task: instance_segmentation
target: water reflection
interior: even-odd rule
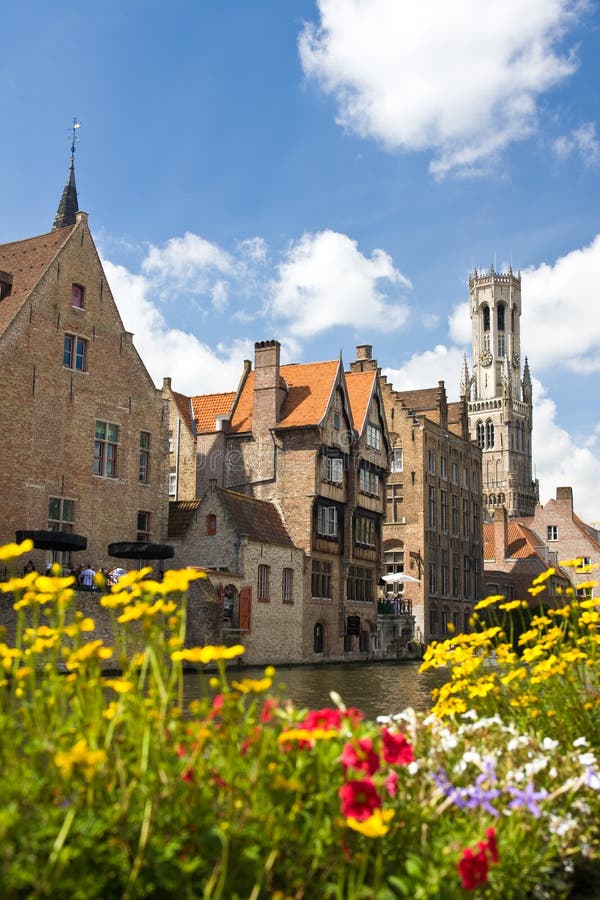
[[[419,662],[403,662],[399,663],[372,663],[307,666],[277,669],[274,685],[284,687],[286,696],[293,700],[296,706],[316,709],[331,705],[329,691],[336,691],[346,705],[358,707],[368,718],[398,712],[409,706],[424,712],[431,707],[431,690],[445,682],[448,676],[446,670],[432,670],[418,674]],[[187,701],[198,695],[198,676],[186,676],[185,692]],[[243,669],[243,677],[262,677],[263,670]]]

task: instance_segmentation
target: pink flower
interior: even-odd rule
[[[338,709],[328,708],[323,708],[325,709],[309,711],[303,723],[298,726],[310,730],[321,728],[327,730],[334,729],[338,730],[341,725],[341,714]]]
[[[341,757],[341,761],[345,769],[353,768],[366,773],[368,776],[373,774],[380,768],[380,762],[378,754],[373,749],[373,741],[369,738],[363,738],[353,743],[349,742],[344,746]]]
[[[381,808],[382,802],[372,781],[368,779],[347,782],[339,788],[339,794],[342,804],[341,814],[347,818],[353,818],[359,821],[369,819],[375,809]]]
[[[414,761],[415,757],[412,745],[408,742],[403,734],[390,731],[384,727],[381,732],[383,745],[383,758],[388,764],[407,765]]]
[[[395,797],[398,791],[398,775],[396,771],[390,771],[384,782],[384,786],[387,792],[390,797]]]

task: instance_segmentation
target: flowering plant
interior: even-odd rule
[[[520,718],[508,702],[492,712],[468,707],[423,715],[407,710],[373,723],[334,695],[330,708],[299,710],[276,690],[274,669],[267,667],[261,678],[232,677],[226,666],[243,655],[243,646],[184,647],[186,589],[197,572],[167,572],[159,583],[145,569],[122,579],[99,601],[115,615],[115,641],[110,647],[94,635],[94,622],[77,612],[72,579],[31,574],[0,584],[3,600],[16,609],[16,639],[0,645],[0,752],[3,804],[0,814],[0,881],[4,897],[92,897],[315,898],[358,898],[565,897],[575,860],[596,860],[600,778],[594,730],[549,737]],[[183,665],[197,668],[197,698],[183,707]],[[106,669],[117,660],[118,671]]]

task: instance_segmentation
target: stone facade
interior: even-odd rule
[[[520,326],[521,306],[521,277],[512,273],[498,274],[492,266],[488,274],[474,272],[469,278],[470,312],[472,327],[472,372],[471,376],[465,359],[460,393],[468,402],[468,415],[471,438],[482,449],[482,499],[485,518],[489,519],[497,505],[506,506],[510,516],[527,516],[533,513],[538,497],[538,484],[532,476],[532,440],[533,410],[531,381],[527,360],[521,370]]]
[[[597,579],[597,571],[595,567],[600,566],[600,536],[597,529],[581,520],[574,511],[573,502],[573,493],[571,487],[557,487],[556,498],[548,501],[544,507],[538,502],[533,517],[521,520],[538,536],[540,544],[544,544],[547,549],[548,564],[554,565],[562,560],[582,560],[578,568],[569,568],[569,575],[576,589],[581,584]],[[578,591],[586,596],[600,597],[600,592],[597,585]]]
[[[424,643],[447,638],[449,623],[458,631],[468,631],[474,603],[480,598],[483,561],[481,534],[481,451],[470,441],[465,400],[448,405],[444,384],[440,382],[437,388],[413,391],[398,391],[382,376],[381,385],[391,443],[391,471],[388,479],[386,517],[384,528],[384,563],[386,573],[400,572],[418,580],[396,585],[405,599],[410,600],[415,618],[416,638]]]
[[[168,406],[156,389],[133,344],[131,334],[125,331],[96,251],[85,213],[77,212],[75,223],[34,238],[0,246],[0,265],[5,285],[0,302],[0,379],[3,387],[0,414],[0,542],[15,540],[16,530],[65,530],[88,537],[85,558],[61,559],[66,564],[91,561],[96,567],[111,565],[107,552],[109,542],[142,539],[157,542],[165,538],[167,525],[166,463]],[[48,560],[46,550],[30,554],[36,566],[42,570]]]
[[[190,398],[195,421],[204,423],[197,428],[196,448],[203,465],[197,467],[196,498],[208,469],[219,485],[273,504],[280,511],[293,545],[306,555],[302,594],[302,646],[299,661],[363,659],[377,652],[377,582],[381,571],[382,527],[389,444],[384,412],[376,370],[345,373],[341,361],[281,366],[279,342],[267,341],[256,343],[254,371],[247,362],[236,394]]]

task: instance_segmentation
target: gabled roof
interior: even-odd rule
[[[275,544],[292,548],[294,547],[278,510],[272,503],[256,499],[230,490],[217,489],[218,498],[238,535],[245,535],[254,542]],[[194,499],[193,501],[173,501],[169,503],[169,520],[168,535],[170,539],[183,538],[194,519],[203,501]]]
[[[597,537],[598,533],[596,529],[584,522],[580,517],[573,513],[573,521],[575,524],[595,546],[600,551],[600,544]]]
[[[230,490],[219,489],[218,495],[230,518],[233,526],[238,534],[247,535],[250,540],[261,543],[272,543],[292,548],[294,545],[286,529],[278,509],[271,502],[259,500]]]
[[[222,393],[193,396],[191,398],[191,406],[197,433],[204,433],[216,431],[216,421],[218,416],[229,416],[235,395],[235,392]]]
[[[182,538],[192,521],[201,502],[200,500],[195,500],[191,501],[173,501],[169,502],[168,538],[172,539],[177,538]]]
[[[364,432],[370,402],[377,382],[378,374],[376,370],[370,370],[362,372],[346,373],[345,377],[349,395],[350,405],[355,426],[360,434]]]
[[[59,252],[68,240],[76,226],[71,226],[54,230],[52,232],[24,240],[0,245],[0,269],[13,275],[12,292],[0,302],[0,336],[4,333],[35,287]]]
[[[540,553],[540,549],[543,545],[538,535],[520,522],[510,521],[507,525],[507,539],[506,560],[530,559],[539,562],[541,570],[549,567],[551,563]],[[495,560],[497,551],[495,541],[495,527],[493,523],[483,523],[483,552],[484,560]],[[558,577],[568,579],[555,563],[554,567]]]
[[[319,425],[325,417],[334,388],[340,365],[338,360],[325,362],[290,365],[280,367],[280,375],[287,389],[277,428],[307,427]],[[245,433],[252,430],[252,418],[254,394],[254,372],[250,372],[244,383],[241,393],[233,411],[231,421],[231,433]]]
[[[194,429],[191,399],[185,395],[172,390],[172,394],[181,417],[190,431],[193,433]]]

